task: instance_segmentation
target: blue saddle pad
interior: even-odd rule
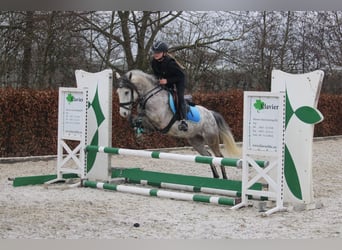
[[[190,108],[187,114],[187,115],[186,119],[189,120],[193,122],[200,122],[200,114],[199,109],[195,106],[189,106]],[[169,105],[173,113],[177,112],[176,111],[174,100],[171,94],[169,94]]]

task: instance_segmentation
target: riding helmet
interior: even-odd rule
[[[152,47],[152,51],[155,52],[159,53],[160,52],[167,52],[168,50],[168,46],[165,42],[159,41],[158,41],[154,43]]]

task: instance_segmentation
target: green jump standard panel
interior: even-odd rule
[[[241,189],[242,185],[241,181],[233,180],[221,179],[209,178],[207,177],[191,176],[176,174],[155,172],[153,171],[145,171],[138,168],[119,169],[113,168],[112,171],[112,178],[125,178],[128,182],[135,183],[140,183],[141,179],[147,181],[149,185],[161,187],[160,186],[161,183],[168,183],[194,186],[198,191],[203,187],[226,190],[237,191],[239,196],[241,196]],[[262,183],[255,183],[250,189],[257,190],[262,190]]]
[[[13,186],[15,187],[31,185],[38,185],[43,184],[48,181],[55,179],[57,179],[57,175],[43,175],[39,176],[30,176],[18,177],[14,178],[13,182]],[[72,174],[63,174],[63,178],[65,179],[78,178],[80,177],[76,174],[70,173]]]

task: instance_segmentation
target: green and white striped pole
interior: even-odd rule
[[[151,196],[167,198],[179,200],[192,201],[199,202],[216,204],[234,206],[240,202],[240,198],[235,198],[214,196],[194,194],[177,192],[148,188],[124,185],[91,181],[83,181],[83,186],[93,188],[109,190],[127,193],[136,194],[147,196]]]
[[[186,155],[170,153],[166,153],[157,151],[137,150],[120,148],[106,147],[89,145],[85,148],[89,152],[96,152],[112,154],[120,155],[135,156],[148,158],[161,159],[166,159],[187,162],[193,162],[205,164],[216,164],[226,166],[236,167],[241,168],[242,166],[242,159],[233,158],[213,157],[208,156],[192,155]],[[256,161],[260,167],[265,167],[268,165],[268,161]]]
[[[155,183],[157,182],[149,182],[148,180],[132,181],[128,179],[127,182],[132,183],[138,183],[136,184],[155,186],[163,188],[170,189],[180,190],[192,192],[200,192],[205,193],[218,195],[233,196],[241,196],[241,192],[240,191],[219,189],[207,187],[198,187],[191,185],[179,184],[163,182]]]

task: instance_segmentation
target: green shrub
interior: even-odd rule
[[[0,91],[0,157],[28,156],[39,155],[55,155],[57,152],[57,144],[58,90],[36,90],[24,89],[2,88]],[[152,148],[174,147],[184,146],[188,145],[187,141],[156,133],[149,135],[145,135],[143,140],[139,143],[135,138],[133,131],[129,126],[128,121],[119,116],[119,111],[118,98],[114,90],[113,93],[113,123],[112,128],[113,134],[112,145],[116,147],[139,149]],[[242,140],[243,112],[243,90],[231,90],[226,92],[214,93],[193,93],[193,101],[209,109],[214,110],[222,114],[230,126],[237,142]],[[315,136],[323,136],[342,135],[342,95],[321,94],[317,108],[321,111],[325,118],[323,122],[315,126]]]

